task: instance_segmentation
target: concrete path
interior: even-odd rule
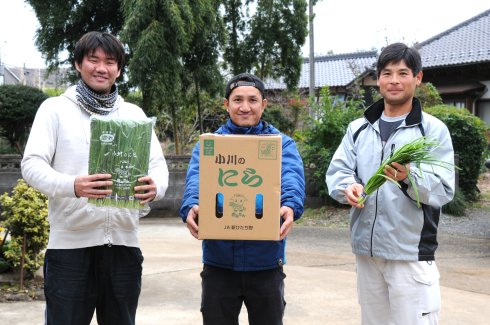
[[[360,311],[357,301],[354,257],[350,250],[348,230],[295,226],[288,240],[286,274],[286,299],[287,303],[284,325],[339,325],[360,324]],[[143,287],[137,315],[137,325],[201,325],[200,304],[200,288],[201,252],[200,242],[190,236],[184,224],[177,218],[142,219],[140,233],[144,260]],[[441,234],[438,255],[438,264],[441,272],[442,302],[441,325],[458,325],[465,324],[480,325],[489,324],[490,314],[490,238],[467,238]],[[32,302],[0,303],[0,318],[3,324],[16,325],[30,325],[43,324],[44,301]],[[245,307],[240,316],[240,325],[248,324]]]

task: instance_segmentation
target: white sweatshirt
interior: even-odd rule
[[[23,178],[29,184],[48,196],[48,217],[50,225],[50,233],[48,249],[69,249],[89,247],[109,244],[139,247],[138,234],[139,218],[150,212],[148,206],[143,210],[108,207],[98,207],[88,203],[88,198],[77,198],[74,191],[74,183],[76,176],[88,174],[88,167],[90,136],[90,115],[76,104],[76,86],[71,86],[63,95],[47,99],[40,107],[36,115],[25,150],[21,165]],[[153,131],[150,154],[149,175],[157,186],[156,200],[162,199],[168,186],[168,169],[159,141]],[[115,103],[116,109],[107,116],[138,119],[147,117],[138,106],[125,102],[120,96]]]

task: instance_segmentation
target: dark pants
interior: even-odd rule
[[[263,271],[240,272],[227,269],[205,265],[201,274],[202,282],[202,296],[201,309],[204,325],[237,325],[240,311],[243,303],[246,305],[250,325],[282,325],[283,316],[286,303],[284,299],[284,280],[285,276],[282,267]]]
[[[46,325],[89,325],[96,309],[98,325],[134,325],[137,306],[141,288],[141,278],[143,257],[140,248],[120,246],[99,246],[79,249],[50,249],[46,251],[44,268],[46,307]]]

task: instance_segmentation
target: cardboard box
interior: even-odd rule
[[[199,198],[199,239],[261,240],[279,240],[280,230],[280,213],[282,144],[280,135],[234,135],[202,134],[200,138],[200,175]]]

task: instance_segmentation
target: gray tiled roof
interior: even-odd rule
[[[490,62],[490,10],[488,10],[431,38],[417,45],[421,54],[423,67],[426,68],[441,66],[458,65],[480,62]]]
[[[372,68],[376,61],[377,51],[362,52],[322,56],[315,58],[315,86],[316,88],[328,85],[332,87],[339,86],[345,86],[354,80],[356,76],[363,72],[368,68]],[[299,81],[298,88],[309,88],[309,60],[305,59],[301,69],[301,76]],[[266,89],[286,89],[286,85],[283,80],[275,80],[267,79],[265,81]]]
[[[427,40],[416,45],[421,55],[423,68],[432,68],[444,66],[459,65],[481,62],[490,62],[490,9],[451,28]],[[377,57],[377,51],[369,51],[347,54],[329,55],[315,58],[315,89],[327,85],[332,87],[339,86],[346,86],[354,80],[356,76],[350,67],[351,62],[359,69],[357,75],[361,74],[367,70],[373,70]],[[298,88],[309,88],[309,60],[305,59],[301,71],[301,75]],[[283,79],[273,80],[269,79],[265,81],[267,89],[287,89]]]

